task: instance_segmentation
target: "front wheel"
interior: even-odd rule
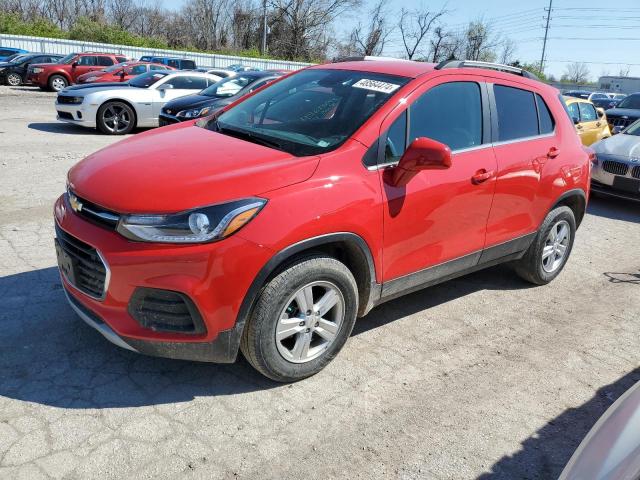
[[[284,382],[298,381],[319,372],[333,359],[344,345],[352,331],[358,307],[357,285],[352,274],[344,264],[333,258],[318,255],[301,259],[275,277],[265,286],[243,332],[241,350],[246,359],[260,372],[275,381]]]
[[[20,75],[16,73],[10,73],[6,78],[7,84],[11,86],[17,86],[21,85],[22,81],[22,79]]]
[[[66,78],[60,75],[52,75],[48,81],[48,85],[49,89],[53,91],[58,92],[62,90],[68,86],[68,82]]]
[[[576,229],[576,221],[572,210],[564,205],[552,210],[546,217],[533,242],[523,257],[515,263],[516,273],[525,280],[538,285],[543,285],[549,283],[558,276],[564,267],[570,255],[574,241]]]
[[[106,134],[115,135],[122,135],[130,133],[134,128],[136,124],[136,118],[134,110],[126,103],[113,101],[106,103],[99,108],[97,115],[97,124],[100,131]]]

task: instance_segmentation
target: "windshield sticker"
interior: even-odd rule
[[[385,93],[389,94],[398,89],[400,85],[369,79],[362,79],[357,82],[353,84],[353,87],[363,89]]]

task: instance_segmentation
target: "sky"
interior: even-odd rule
[[[567,63],[575,61],[587,63],[592,81],[605,74],[617,75],[621,69],[629,67],[631,76],[640,76],[640,57],[636,53],[640,44],[640,0],[619,0],[609,3],[598,0],[553,0],[546,54],[545,72],[558,78],[564,73]],[[400,8],[414,9],[424,6],[436,11],[444,7],[448,12],[441,24],[451,30],[460,30],[470,21],[482,19],[490,24],[494,33],[503,38],[510,38],[516,45],[514,57],[526,63],[539,63],[541,57],[545,22],[549,0],[447,0],[389,0],[388,8],[391,16],[396,16]],[[375,0],[363,0],[363,8],[343,16],[336,28],[338,38],[346,37],[351,30]],[[392,56],[402,56],[404,50],[399,36],[396,31],[389,39],[382,54]],[[170,8],[179,8],[182,0],[164,0],[164,5]]]

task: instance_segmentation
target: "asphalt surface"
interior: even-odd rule
[[[118,139],[56,122],[52,95],[33,89],[0,87],[0,380],[0,479],[204,478],[209,479],[395,478],[408,479],[555,479],[587,431],[613,401],[640,378],[640,252],[640,206],[596,197],[591,203],[566,269],[552,285],[534,288],[518,279],[507,267],[497,267],[422,291],[379,307],[358,322],[352,337],[336,360],[321,374],[293,385],[274,384],[253,371],[245,361],[222,366],[144,357],[116,348],[79,320],[65,302],[54,261],[52,203],[64,189],[66,171],[82,157]]]

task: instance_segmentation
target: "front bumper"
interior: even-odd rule
[[[96,128],[96,118],[97,112],[95,108],[84,103],[80,104],[61,104],[56,101],[55,106],[57,113],[57,119],[64,122],[89,128]]]
[[[74,213],[63,196],[56,203],[54,213],[57,227],[97,250],[108,267],[110,277],[102,299],[87,295],[70,282],[65,275],[61,275],[61,280],[73,309],[89,324],[114,344],[143,354],[189,360],[226,363],[235,361],[244,324],[237,321],[241,304],[255,276],[271,255],[270,251],[234,235],[220,242],[198,245],[173,245],[132,242],[105,227],[93,224]],[[162,331],[145,327],[134,318],[129,310],[134,292],[140,287],[178,292],[191,299],[202,317],[207,331],[195,334]]]

